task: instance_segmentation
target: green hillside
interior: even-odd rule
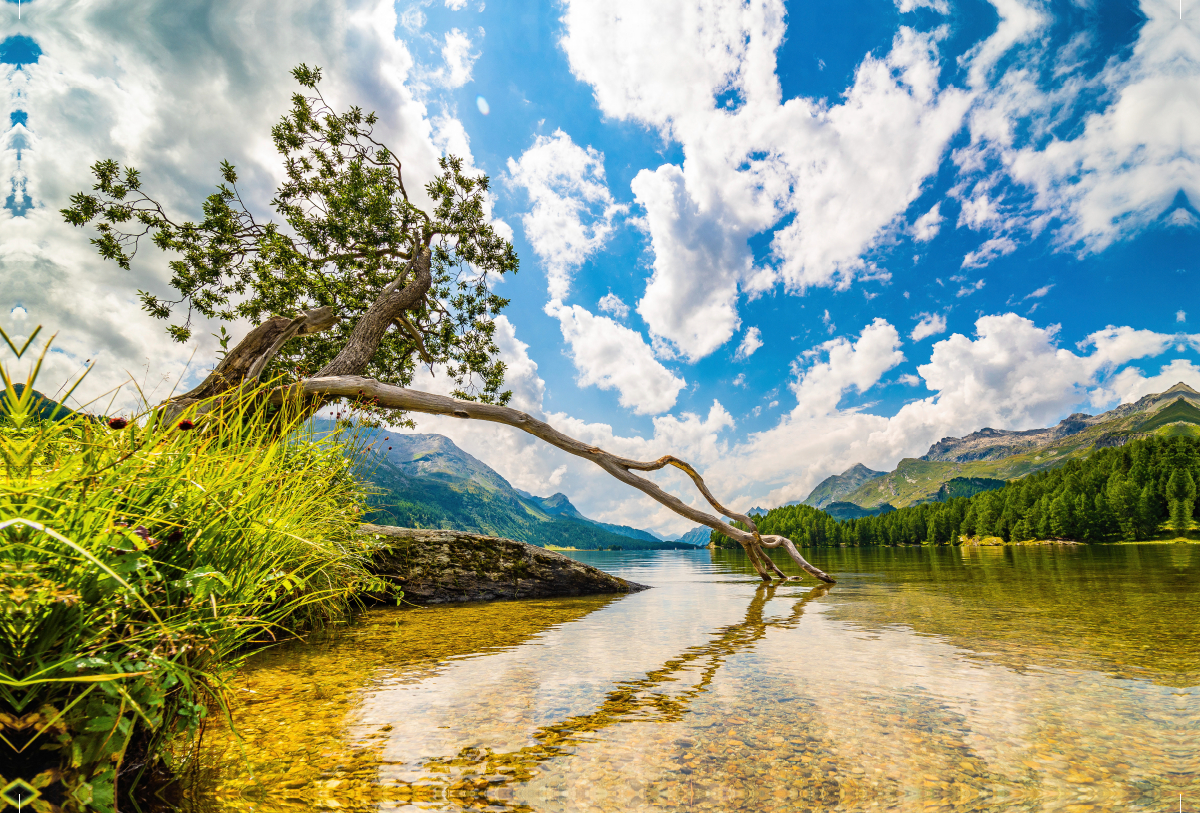
[[[686,543],[662,541],[647,532],[621,526],[600,524],[582,516],[562,493],[544,499],[517,490],[493,469],[457,447],[451,440],[439,435],[416,435],[366,428],[357,429],[358,441],[365,451],[359,471],[377,490],[369,499],[371,511],[363,518],[366,522],[404,527],[449,529],[510,538],[536,545],[584,549],[695,549]],[[318,431],[332,431],[332,423],[317,421]]]
[[[1152,435],[1119,447],[1101,448],[1085,460],[1071,459],[1061,465],[968,497],[952,497],[948,501],[922,503],[880,515],[839,521],[822,511],[801,504],[774,509],[757,522],[760,532],[787,536],[800,545],[859,545],[948,544],[965,538],[996,537],[1008,542],[1055,539],[1089,542],[1107,542],[1195,536],[1200,475],[1200,437]],[[735,544],[721,535],[717,544]]]
[[[1141,433],[1150,433],[1174,423],[1180,423],[1200,426],[1200,409],[1185,399],[1181,398],[1155,413],[1151,418],[1138,426],[1137,431]]]
[[[926,457],[903,459],[894,471],[865,480],[853,490],[842,494],[836,499],[872,509],[887,503],[899,508],[938,500],[944,486],[955,479],[978,481],[1005,481],[1018,479],[1085,458],[1102,449],[1120,446],[1134,440],[1149,437],[1200,436],[1200,393],[1181,383],[1162,393],[1145,396],[1136,403],[1122,405],[1100,416],[1073,415],[1055,427],[1024,432],[1008,432],[985,429],[964,438],[947,438],[932,447]],[[812,494],[844,488],[845,475],[828,478]],[[811,494],[805,503],[817,505]]]

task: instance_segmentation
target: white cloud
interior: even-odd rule
[[[635,178],[631,187],[637,200],[646,210],[654,257],[653,273],[637,309],[650,328],[652,335],[663,341],[672,354],[677,352],[690,360],[703,358],[728,341],[741,324],[736,309],[739,279],[749,273],[751,258],[745,244],[746,231],[720,221],[720,212],[702,213],[688,195],[682,171],[672,165],[666,165],[653,172],[642,170]]]
[[[945,332],[947,325],[946,317],[941,314],[923,313],[919,315],[919,321],[909,337],[914,341],[920,341],[930,336],[936,335]]]
[[[441,52],[445,67],[438,70],[433,76],[434,81],[448,88],[460,88],[471,80],[473,66],[480,54],[471,52],[472,43],[468,35],[455,27],[444,35],[444,43]]]
[[[985,266],[995,259],[1012,253],[1018,246],[1017,242],[1009,236],[1000,236],[986,241],[976,250],[965,255],[961,264],[961,268],[977,268]]]
[[[981,279],[973,283],[962,285],[956,293],[956,296],[960,298],[963,297],[968,296],[982,289],[985,285],[985,281]]]
[[[533,207],[522,218],[527,238],[547,269],[549,295],[552,300],[564,300],[569,292],[572,273],[606,243],[613,230],[613,219],[629,207],[615,202],[606,184],[603,154],[590,147],[586,149],[577,146],[566,132],[557,129],[552,136],[538,136],[533,145],[517,160],[509,159],[507,165],[511,183],[526,190]]]
[[[896,6],[901,13],[907,13],[915,10],[918,8],[929,8],[943,14],[949,14],[949,6],[947,0],[896,0]]]
[[[828,333],[833,334],[836,330],[836,326],[832,319],[828,309],[825,309],[822,316],[822,322],[825,326]]]
[[[1045,296],[1054,286],[1054,284],[1048,284],[1037,289],[1024,297],[1023,296],[1023,301],[1032,298],[1040,298]]]
[[[1162,0],[1141,0],[1138,36],[1125,58],[1111,58],[1095,77],[1084,75],[1085,62],[1077,52],[1089,43],[1081,39],[1056,54],[1046,52],[1035,36],[1051,22],[1043,7],[1012,0],[994,0],[1002,19],[995,35],[965,60],[970,66],[970,81],[980,94],[969,119],[971,145],[956,152],[955,159],[966,176],[975,177],[984,190],[995,184],[1000,171],[1023,186],[1033,200],[1018,196],[995,212],[995,223],[1009,235],[1020,229],[1035,235],[1052,217],[1062,223],[1056,235],[1057,245],[1084,253],[1097,251],[1156,222],[1181,190],[1193,201],[1200,195],[1200,167],[1188,157],[1200,153],[1200,99],[1193,91],[1200,79],[1200,39],[1195,28],[1178,22],[1176,5]],[[1079,106],[1097,94],[1111,101],[1100,109],[1083,115],[1081,126],[1071,126],[1067,138],[1059,134],[1064,124],[1080,113]],[[988,75],[1002,54],[1022,44],[1027,52],[989,84]],[[1058,62],[1056,87],[1041,87],[1036,64]],[[1029,137],[1022,142],[1017,130],[1029,123]]]
[[[813,416],[828,414],[836,408],[843,392],[852,387],[859,392],[864,392],[878,382],[883,373],[905,360],[899,349],[901,342],[898,332],[885,320],[878,318],[863,329],[857,342],[852,342],[844,338],[830,340],[807,352],[803,359],[821,359],[806,365],[804,360],[797,363],[798,377],[792,388],[798,403],[794,413]]]
[[[897,382],[907,386],[917,386],[921,384],[921,379],[915,375],[909,374],[904,374],[898,377]]]
[[[758,349],[763,345],[760,328],[756,327],[750,327],[747,330],[735,354],[735,358],[742,359],[747,359]]]
[[[653,276],[637,308],[653,334],[690,360],[702,358],[730,339],[739,327],[737,305],[739,289],[755,296],[782,281],[790,291],[817,286],[845,287],[858,277],[886,278],[887,273],[862,261],[861,254],[898,227],[897,220],[920,192],[922,182],[935,172],[951,135],[960,127],[969,100],[963,91],[938,88],[937,35],[901,28],[885,56],[865,55],[843,100],[833,106],[800,97],[783,102],[775,67],[775,51],[784,38],[785,9],[779,0],[756,0],[744,5],[697,6],[687,0],[646,4],[637,0],[570,0],[565,11],[563,44],[575,75],[591,85],[603,114],[617,119],[639,121],[682,143],[684,164],[641,170],[631,187],[639,204],[645,208],[653,255]],[[791,216],[792,220],[774,236],[772,266],[756,266],[746,240]],[[733,107],[716,104],[720,94],[737,97]]]
[[[945,218],[940,214],[940,202],[935,204],[930,210],[915,220],[909,230],[915,241],[922,242],[927,242],[933,239],[939,232],[941,224]]]
[[[70,196],[94,183],[88,168],[96,160],[109,157],[141,169],[144,186],[177,218],[198,219],[202,202],[220,180],[219,162],[226,158],[238,167],[240,192],[254,211],[264,215],[284,170],[269,133],[297,89],[288,68],[301,62],[324,68],[323,94],[339,109],[356,104],[380,114],[376,135],[403,157],[408,188],[420,205],[424,202],[423,184],[435,175],[438,152],[424,105],[408,88],[414,64],[404,42],[396,39],[397,11],[392,2],[252,4],[220,1],[206,5],[204,37],[197,37],[191,16],[172,13],[175,3],[150,2],[140,7],[133,37],[126,6],[112,1],[79,5],[29,17],[24,25],[43,50],[37,63],[1,74],[7,100],[18,94],[29,119],[20,170],[35,205],[22,218],[0,209],[0,307],[5,313],[18,301],[30,312],[28,322],[60,333],[44,372],[45,386],[53,390],[90,358],[99,363],[78,393],[84,401],[127,380],[126,369],[157,387],[156,398],[180,381],[194,351],[192,375],[214,359],[213,326],[200,319],[192,343],[184,347],[167,341],[163,324],[141,312],[137,289],[170,295],[168,257],[147,245],[128,272],[98,258],[88,231],[67,226],[58,212]],[[4,178],[15,174],[15,150],[0,151]],[[127,409],[136,398],[132,394],[121,402]],[[235,325],[232,332],[240,336],[246,325]]]
[[[546,308],[546,312],[559,320],[564,339],[570,347],[570,355],[578,372],[577,383],[582,387],[595,385],[602,389],[617,389],[621,406],[632,409],[639,414],[655,414],[664,412],[674,406],[679,392],[687,381],[672,374],[656,359],[650,347],[639,333],[608,318],[595,316],[580,306],[568,306],[552,301]]]
[[[1137,368],[1129,367],[1114,375],[1098,393],[1098,403],[1105,403],[1115,400],[1121,403],[1131,403],[1146,395],[1164,391],[1175,384],[1182,382],[1196,389],[1200,389],[1200,368],[1191,361],[1183,359],[1175,359],[1160,367],[1157,374],[1147,377]]]
[[[599,309],[604,312],[613,314],[616,318],[621,319],[626,318],[629,312],[629,306],[611,291],[599,300],[598,305]]]
[[[458,11],[466,8],[469,0],[444,0],[444,4],[447,9],[454,11]]]
[[[731,382],[733,386],[738,387],[745,387],[746,378],[745,373],[739,373]]]
[[[1176,322],[1186,322],[1186,312],[1181,309],[1176,312]]]

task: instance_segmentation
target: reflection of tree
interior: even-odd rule
[[[824,595],[830,589],[828,585],[820,585],[799,598],[786,618],[764,619],[764,607],[775,595],[775,586],[758,586],[743,621],[717,630],[709,642],[688,649],[640,678],[620,682],[606,694],[604,702],[592,713],[574,716],[536,730],[532,736],[535,743],[515,751],[497,753],[485,748],[464,748],[454,757],[428,760],[423,767],[435,774],[449,774],[455,778],[450,783],[451,793],[458,797],[475,797],[481,803],[496,805],[503,804],[494,798],[483,799],[485,790],[512,781],[528,781],[539,766],[547,761],[572,754],[574,747],[590,741],[595,733],[625,722],[672,723],[682,719],[693,700],[707,691],[721,665],[732,655],[743,653],[764,637],[769,628],[786,629],[796,626],[809,602]],[[699,670],[700,679],[688,688],[671,692],[668,686],[678,681],[684,672]]]

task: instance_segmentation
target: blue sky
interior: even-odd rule
[[[99,359],[92,395],[117,385],[130,373],[161,387],[196,374],[185,362],[213,352],[207,337],[191,348],[174,348],[136,307],[136,288],[165,290],[166,258],[145,258],[126,276],[91,259],[85,236],[62,225],[55,214],[98,156],[136,164],[170,204],[193,214],[225,157],[241,167],[248,196],[264,209],[280,171],[268,143],[270,123],[287,107],[292,63],[323,65],[331,100],[376,109],[413,175],[430,172],[438,152],[455,151],[493,178],[493,217],[512,234],[523,268],[501,288],[512,301],[499,330],[517,404],[590,441],[635,457],[677,453],[705,469],[720,495],[742,508],[802,498],[822,478],[859,462],[886,469],[939,439],[988,426],[1016,429],[1047,425],[1076,410],[1100,411],[1183,380],[1200,389],[1200,212],[1200,109],[1193,94],[1200,71],[1200,12],[1167,1],[873,0],[857,4],[614,0],[297,3],[282,11],[215,3],[182,11],[164,1],[131,23],[119,5],[32,0],[0,48],[7,85],[3,171],[11,178],[0,220],[0,309],[14,325],[41,323],[61,331],[52,374],[65,378],[87,358]],[[528,439],[487,428],[424,419],[419,430],[444,432],[527,491],[568,493],[586,514],[671,532],[687,526],[585,466]]]

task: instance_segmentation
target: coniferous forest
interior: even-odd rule
[[[1085,542],[1114,542],[1185,536],[1195,520],[1197,485],[1200,481],[1200,437],[1179,436],[1142,438],[1120,447],[1100,449],[1084,460],[1073,460],[1060,467],[1008,482],[1004,487],[971,496],[921,504],[880,515],[838,521],[821,510],[800,504],[773,509],[757,521],[760,533],[786,536],[802,546],[956,544],[963,539],[997,537],[1006,542],[1057,540]],[[719,547],[734,546],[733,541],[714,531],[713,536]]]

